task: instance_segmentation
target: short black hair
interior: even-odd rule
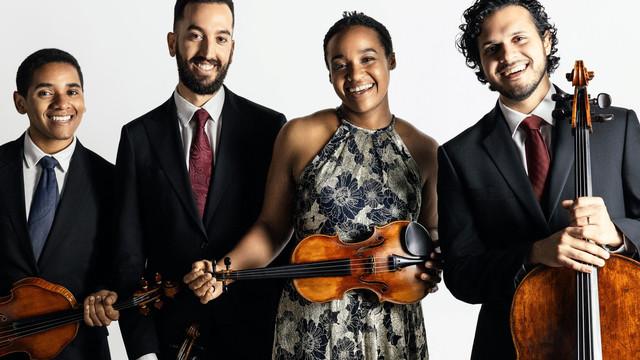
[[[37,51],[28,56],[20,65],[17,71],[16,82],[17,92],[24,97],[26,97],[30,85],[33,78],[33,74],[41,67],[50,63],[64,63],[72,65],[76,69],[79,76],[81,86],[83,86],[83,75],[79,64],[75,57],[65,51],[54,48],[46,48]]]
[[[550,74],[558,67],[560,58],[556,56],[558,40],[556,27],[551,23],[543,5],[535,0],[476,0],[472,6],[465,10],[463,15],[465,22],[458,27],[462,32],[458,37],[456,41],[456,46],[461,53],[465,56],[467,66],[472,69],[476,70],[476,76],[481,83],[486,84],[487,80],[482,70],[478,42],[478,38],[481,32],[484,21],[495,12],[502,9],[507,6],[513,5],[520,6],[526,9],[530,14],[541,38],[543,38],[545,33],[549,31],[551,42],[551,49],[550,53],[547,57],[547,73]]]
[[[391,36],[389,32],[385,26],[371,17],[366,15],[362,12],[352,11],[351,12],[345,11],[342,18],[332,25],[326,34],[324,38],[323,46],[325,63],[328,69],[329,65],[327,59],[327,46],[332,37],[350,27],[355,26],[364,26],[372,29],[376,31],[385,51],[385,55],[388,56],[393,53],[393,46]]]
[[[177,22],[183,18],[184,14],[184,10],[186,6],[190,3],[217,3],[224,4],[228,6],[232,14],[232,25],[233,27],[235,22],[234,5],[233,0],[176,0],[174,8],[174,20],[173,25],[174,31]]]

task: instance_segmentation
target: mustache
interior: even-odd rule
[[[206,62],[218,68],[220,68],[222,65],[221,61],[211,58],[213,59],[208,59],[202,56],[195,56],[189,60],[190,63],[194,63],[194,64]]]

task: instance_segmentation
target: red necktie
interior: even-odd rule
[[[531,115],[523,120],[520,126],[527,132],[525,144],[526,155],[528,174],[531,184],[538,201],[540,201],[543,193],[550,164],[550,159],[548,150],[541,133],[540,128],[544,120],[536,115]]]
[[[194,118],[197,122],[194,136],[191,144],[189,160],[189,175],[195,202],[200,216],[203,217],[207,197],[211,178],[213,162],[213,151],[204,129],[209,116],[208,112],[203,109],[198,109],[194,115]]]

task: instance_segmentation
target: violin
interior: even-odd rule
[[[194,349],[199,347],[195,345],[196,339],[200,336],[199,327],[198,323],[192,323],[187,330],[185,339],[178,350],[176,360],[194,360],[198,359],[197,355],[193,354],[192,353]]]
[[[31,359],[46,360],[54,358],[75,338],[79,327],[79,322],[83,321],[83,309],[69,290],[62,286],[51,283],[41,278],[27,277],[15,283],[9,295],[0,299],[0,357],[17,352],[25,352]],[[121,310],[136,307],[146,316],[150,311],[149,304],[159,309],[162,305],[161,296],[161,281],[160,276],[156,275],[155,286],[151,286],[143,279],[143,285],[141,290],[135,292],[133,297],[129,300],[114,304],[114,309]]]
[[[602,269],[591,265],[591,273],[578,272],[571,269],[540,266],[531,271],[518,286],[513,299],[511,311],[511,331],[518,359],[574,359],[578,360],[633,359],[638,357],[640,346],[640,262],[613,253]],[[556,94],[553,99],[561,104],[554,112],[554,117],[566,117],[570,119],[574,138],[574,156],[576,197],[592,196],[590,137],[593,131],[592,121],[606,122],[613,118],[612,114],[592,113],[592,108],[607,109],[612,101],[607,94],[601,94],[595,99],[590,99],[587,90],[588,81],[593,79],[594,73],[587,70],[582,61],[576,61],[573,71],[566,77],[575,87],[573,95]]]
[[[294,286],[300,295],[311,302],[325,302],[342,298],[345,292],[355,289],[366,289],[376,294],[379,300],[402,304],[414,303],[425,297],[429,292],[428,284],[420,279],[420,272],[417,266],[428,260],[433,248],[433,242],[427,230],[416,222],[396,221],[381,227],[376,227],[372,235],[366,240],[355,243],[346,243],[341,241],[338,236],[312,235],[302,240],[295,248],[291,256],[291,265],[277,267],[239,270],[230,270],[230,258],[225,258],[226,270],[213,273],[216,279],[223,282],[223,291],[227,289],[228,280],[268,279],[273,278],[292,278]]]

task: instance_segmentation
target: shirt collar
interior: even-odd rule
[[[176,105],[178,118],[183,127],[187,127],[195,112],[200,108],[192,104],[179,94],[176,87],[174,94],[174,100]],[[223,87],[221,87],[212,98],[201,107],[207,111],[214,122],[218,121],[221,115],[225,97],[225,91]]]
[[[548,124],[552,126],[554,125],[554,121],[552,113],[555,108],[555,101],[552,100],[552,96],[556,93],[555,87],[552,85],[543,99],[533,111],[529,114],[525,114],[512,109],[505,105],[499,97],[498,102],[499,106],[510,130],[512,138],[514,137],[521,122],[529,115],[535,115],[543,119]]]
[[[24,160],[28,169],[36,165],[43,156],[53,156],[59,163],[58,167],[63,173],[67,171],[76,146],[76,137],[74,136],[71,144],[62,150],[54,154],[48,154],[41,150],[33,141],[30,136],[27,130],[24,137]]]

